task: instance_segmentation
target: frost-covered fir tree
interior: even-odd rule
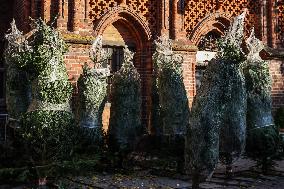
[[[41,161],[43,163],[49,160],[54,160],[71,157],[70,156],[72,146],[73,116],[69,103],[72,93],[72,87],[69,81],[65,66],[63,59],[63,55],[67,49],[65,43],[58,32],[44,23],[41,19],[39,19],[34,21],[33,26],[34,30],[28,44],[31,48],[20,53],[20,66],[27,72],[32,84],[32,101],[27,111],[21,120],[22,124],[21,132],[24,140],[30,148],[28,149],[33,159]]]
[[[243,37],[243,32],[245,13],[235,18],[225,37],[220,40],[218,44],[219,49],[216,58],[209,63],[202,81],[201,85],[193,102],[190,119],[190,126],[187,133],[186,142],[186,150],[185,154],[186,164],[190,167],[193,178],[193,188],[199,188],[199,183],[209,177],[213,172],[219,159],[219,152],[221,152],[227,163],[231,164],[233,159],[238,158],[242,152],[244,148],[246,125],[245,121],[246,107],[246,95],[244,78],[241,72],[241,66],[244,60],[244,55],[241,49],[241,45]]]
[[[248,96],[247,105],[248,109],[247,114],[247,137],[246,152],[248,156],[257,161],[259,165],[261,165],[264,172],[267,171],[268,167],[271,165],[273,158],[276,154],[279,140],[278,128],[274,124],[272,114],[271,84],[271,79],[269,71],[269,66],[268,62],[261,59],[259,53],[263,50],[264,46],[260,40],[255,37],[254,30],[252,30],[250,37],[246,41],[247,47],[249,51],[247,58],[246,66],[244,69],[246,80],[246,85]]]
[[[166,37],[164,36],[158,38],[155,42],[156,50],[153,56],[154,66],[155,71],[157,75],[155,79],[155,84],[153,87],[157,94],[157,102],[154,102],[156,107],[155,111],[160,111],[158,112],[153,112],[159,117],[154,120],[159,120],[154,126],[160,135],[168,135],[173,137],[177,135],[185,135],[188,126],[189,114],[189,107],[185,87],[184,88],[182,69],[183,57],[174,53],[172,49],[172,41]]]
[[[110,118],[110,123],[108,131],[109,133],[109,139],[110,147],[115,151],[121,152],[122,155],[131,151],[134,150],[139,138],[144,134],[144,130],[141,124],[141,83],[140,76],[135,67],[133,63],[133,58],[134,54],[125,47],[124,52],[124,59],[121,67],[119,71],[114,74],[111,92],[112,101],[111,105]]]
[[[78,90],[80,102],[79,115],[79,124],[85,132],[84,132],[87,137],[93,142],[97,142],[101,143],[103,138],[102,123],[102,114],[105,103],[107,92],[107,76],[109,76],[110,71],[107,65],[107,61],[109,56],[102,47],[102,36],[98,36],[94,41],[90,53],[90,57],[93,61],[94,67],[92,68],[85,63],[83,67],[83,72],[78,80]]]
[[[15,19],[11,23],[10,33],[6,34],[5,37],[8,43],[4,53],[5,60],[6,66],[5,64],[6,70],[6,101],[7,109],[9,116],[10,120],[10,124],[12,120],[19,120],[23,113],[27,111],[31,99],[31,92],[30,83],[28,79],[27,73],[21,68],[21,64],[23,60],[22,55],[25,51],[30,51],[31,47],[28,44],[28,42],[23,33],[18,30],[15,23]],[[18,124],[15,125],[19,126]]]

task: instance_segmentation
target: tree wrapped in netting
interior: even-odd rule
[[[107,65],[107,61],[109,56],[102,47],[102,36],[98,36],[94,41],[90,53],[90,57],[94,63],[94,68],[92,68],[85,63],[83,67],[83,72],[78,80],[78,90],[80,102],[79,114],[79,124],[84,131],[85,135],[89,138],[91,142],[96,142],[101,143],[103,138],[102,123],[102,114],[105,103],[107,92],[107,76],[109,76],[110,71]]]
[[[10,120],[17,120],[27,111],[31,98],[31,88],[30,83],[28,79],[27,73],[18,66],[21,64],[21,55],[26,51],[31,51],[31,48],[28,44],[28,40],[24,37],[23,33],[18,30],[15,23],[15,20],[12,20],[11,26],[10,33],[5,35],[7,41],[7,45],[4,54],[6,66],[6,76],[5,80],[6,84],[6,96],[5,96],[7,108]],[[18,122],[15,122],[16,124],[18,126]]]
[[[63,55],[67,49],[65,43],[58,32],[48,26],[40,19],[34,21],[33,26],[34,29],[28,43],[29,49],[19,53],[19,57],[18,66],[25,70],[27,72],[32,84],[32,100],[27,111],[23,116],[21,120],[21,134],[33,159],[36,161],[40,161],[43,163],[49,160],[55,160],[70,157],[73,140],[74,129],[73,124],[73,117],[69,103],[72,93],[72,87],[68,79],[68,77],[63,59]]]
[[[221,118],[219,139],[220,141],[219,147],[220,159],[227,167],[227,176],[230,176],[232,172],[232,165],[243,153],[245,149],[246,129],[246,122],[247,100],[245,78],[242,70],[244,65],[245,57],[241,47],[244,35],[244,22],[246,14],[246,10],[244,13],[236,17],[229,29],[224,40],[221,39],[218,44],[220,52],[219,57],[217,57],[217,63],[222,65],[222,83],[221,87],[222,91],[220,98],[222,99],[221,104]]]
[[[252,30],[250,37],[246,41],[247,47],[249,51],[246,64],[244,71],[246,79],[246,85],[248,97],[247,104],[248,109],[247,114],[247,139],[246,152],[248,156],[255,160],[261,165],[264,172],[267,171],[268,167],[271,165],[273,158],[276,154],[278,146],[279,141],[279,137],[278,128],[274,124],[272,113],[271,82],[272,83],[269,71],[269,66],[268,62],[261,59],[259,53],[263,50],[264,46],[260,40],[255,37],[254,30]]]
[[[157,64],[153,64],[153,75],[151,85],[152,83],[152,91],[151,95],[152,99],[151,98],[152,103],[151,110],[151,128],[150,132],[156,136],[158,136],[162,134],[162,127],[160,109],[159,99],[158,82],[158,72],[157,74],[158,69]]]
[[[120,153],[124,154],[128,152],[134,150],[139,138],[144,134],[144,130],[141,124],[141,83],[140,76],[137,70],[133,64],[133,59],[134,53],[130,52],[126,46],[124,52],[124,58],[122,66],[119,71],[114,74],[113,79],[111,93],[112,101],[110,114],[110,123],[108,131],[109,133],[109,139],[110,147],[115,151],[122,152]]]
[[[153,56],[154,68],[157,75],[157,79],[155,77],[154,90],[157,90],[158,98],[157,96],[158,104],[154,106],[157,107],[159,112],[156,112],[160,118],[155,120],[160,120],[160,126],[155,126],[160,133],[157,134],[173,136],[180,135],[185,135],[188,126],[189,114],[189,110],[188,99],[186,93],[185,86],[184,88],[182,69],[183,57],[174,53],[172,49],[172,41],[166,37],[162,36],[155,40],[156,50]]]
[[[199,188],[199,183],[209,177],[213,172],[219,159],[219,152],[225,153],[225,159],[231,163],[232,160],[239,157],[244,148],[246,124],[245,126],[246,102],[245,82],[241,70],[241,65],[244,60],[244,56],[241,50],[241,44],[243,37],[243,28],[245,13],[235,18],[225,37],[220,40],[218,44],[219,50],[215,60],[210,61],[203,77],[201,85],[193,102],[190,120],[190,126],[187,133],[186,142],[186,149],[185,156],[187,167],[190,167],[193,178],[193,188]]]

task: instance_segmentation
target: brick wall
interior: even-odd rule
[[[182,66],[183,70],[183,76],[185,89],[187,93],[187,95],[189,102],[190,108],[193,101],[193,99],[195,95],[195,68],[196,56],[196,52],[177,51],[176,52],[176,53],[182,55],[184,61]]]
[[[274,111],[281,106],[284,107],[284,61],[283,59],[281,60],[271,60],[270,63],[270,71],[272,78],[273,82],[272,89],[273,109]]]
[[[135,12],[136,17],[127,16],[128,13],[118,14],[113,14],[107,21],[106,32],[104,37],[112,41],[118,42],[118,35],[120,41],[129,44],[135,44],[137,52],[135,59],[135,64],[141,76],[142,81],[143,101],[142,109],[143,111],[143,122],[146,126],[149,119],[151,107],[151,95],[152,61],[151,59],[153,51],[152,46],[153,39],[157,38],[157,34],[165,34],[175,40],[188,40],[190,36],[194,36],[193,31],[198,30],[198,26],[206,17],[212,13],[227,13],[231,16],[238,14],[247,6],[250,12],[248,21],[250,26],[255,22],[256,30],[263,30],[256,33],[267,34],[267,38],[263,37],[263,39],[268,41],[267,44],[272,44],[274,34],[273,24],[273,20],[265,17],[265,15],[270,15],[273,10],[269,8],[272,0],[260,0],[258,2],[266,2],[262,4],[255,1],[239,0],[214,2],[204,0],[200,1],[196,0],[186,0],[184,8],[181,3],[184,1],[172,0],[165,0],[161,1],[145,0],[140,1],[136,0],[111,0],[107,1],[101,0],[73,0],[69,1],[63,0],[41,0],[36,1],[24,0],[10,0],[1,3],[0,11],[2,10],[1,18],[9,20],[8,16],[13,14],[20,29],[25,32],[29,32],[29,16],[36,17],[40,15],[45,21],[50,22],[54,16],[58,14],[57,27],[64,34],[77,34],[80,36],[91,36],[93,37],[98,28],[95,27],[103,17],[116,6],[123,6],[129,8]],[[90,62],[89,55],[90,44],[86,43],[70,43],[69,51],[65,56],[66,67],[69,75],[69,79],[73,84],[76,89],[76,82],[81,72],[81,65],[85,62]],[[273,87],[272,92],[274,109],[284,105],[283,70],[283,61],[279,60],[271,60],[271,72],[273,79]],[[178,51],[184,58],[183,70],[185,87],[189,98],[189,104],[191,104],[195,93],[195,52]],[[8,23],[1,20],[0,38]],[[220,23],[226,26],[228,25],[228,20],[221,19],[216,17]],[[148,27],[153,38],[145,36],[146,31],[142,30]],[[213,29],[211,26],[203,30],[206,32]],[[110,115],[106,112],[104,124]],[[75,89],[73,102],[76,103],[76,91]],[[219,29],[223,31],[218,25],[215,29]],[[10,8],[14,3],[14,9]],[[260,9],[266,10],[260,13]],[[122,18],[117,22],[119,16]],[[259,22],[261,16],[262,23]],[[42,7],[38,10],[36,7]],[[133,24],[132,28],[129,26]]]
[[[70,45],[68,49],[69,51],[65,54],[64,59],[69,77],[69,80],[73,83],[75,83],[78,79],[80,75],[82,72],[82,66],[85,62],[90,63],[91,63],[91,61],[89,57],[89,53],[90,45],[88,44],[68,44]]]
[[[83,44],[69,43],[69,51],[65,54],[64,59],[69,77],[69,81],[73,84],[74,89],[73,100],[72,98],[73,109],[76,115],[78,112],[78,99],[77,88],[76,83],[82,72],[82,65],[86,62],[92,65],[92,62],[89,57],[90,44]],[[149,118],[149,112],[151,108],[150,101],[151,103],[151,91],[152,73],[152,69],[151,50],[147,49],[139,50],[139,48],[135,55],[134,63],[139,73],[141,78],[142,98],[142,123],[146,128]],[[109,105],[105,107],[103,116],[103,120],[104,128],[107,128],[109,122],[108,122],[110,111],[110,107]]]

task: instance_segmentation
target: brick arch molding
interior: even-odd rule
[[[112,24],[117,21],[123,22],[134,34],[137,39],[139,39],[139,46],[142,47],[143,43],[151,41],[152,37],[151,31],[148,25],[140,16],[138,16],[140,15],[130,8],[125,6],[118,6],[112,8],[105,13],[104,14],[100,19],[95,22],[94,27],[94,32],[95,36],[100,35],[102,35],[106,28],[111,24]]]
[[[231,16],[225,13],[215,13],[207,16],[199,22],[199,24],[195,27],[193,31],[188,37],[195,45],[198,45],[200,41],[202,36],[207,34],[208,32],[213,31],[214,31],[222,35],[225,33],[226,29],[228,29],[229,26],[232,18]]]

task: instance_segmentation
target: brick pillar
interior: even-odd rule
[[[57,25],[57,29],[60,30],[65,30],[67,29],[68,17],[68,0],[58,0],[58,12]]]
[[[62,12],[63,22],[61,23],[63,28],[67,30],[67,26],[69,21],[69,7],[68,2],[70,1],[66,0],[63,0],[63,4],[62,8],[63,10]]]
[[[196,91],[195,86],[195,69],[196,59],[197,47],[193,45],[193,43],[187,39],[186,35],[186,31],[184,27],[184,14],[185,8],[184,6],[185,0],[173,0],[172,9],[172,24],[173,28],[172,34],[173,34],[172,38],[174,39],[173,48],[175,51],[175,53],[182,55],[182,56],[184,60],[182,67],[183,67],[183,77],[185,88],[189,102],[190,108]]]
[[[270,39],[269,39],[271,43],[271,47],[276,48],[279,46],[279,41],[277,39],[278,37],[276,32],[277,28],[277,24],[278,14],[274,11],[276,10],[277,2],[276,2],[272,0],[270,0],[268,5],[269,10],[269,14],[270,16],[268,22],[269,26],[268,24],[270,31]]]
[[[268,0],[264,0],[262,1],[261,12],[262,28],[262,40],[265,44],[269,45],[268,42],[268,32],[269,34],[268,27],[268,18],[269,18],[268,14],[267,10],[268,12],[268,4],[270,4],[266,1]]]
[[[143,45],[143,48],[137,50],[135,57],[135,66],[137,69],[140,75],[141,79],[141,83],[142,101],[142,115],[141,119],[143,126],[147,127],[148,129],[150,126],[151,104],[151,98],[152,76],[152,52],[150,47],[153,45],[149,42],[145,42]]]
[[[179,36],[181,37],[173,41],[173,49],[175,53],[180,54],[183,58],[184,61],[182,66],[183,68],[183,77],[184,83],[188,98],[190,107],[191,107],[192,102],[194,97],[196,93],[196,89],[195,84],[196,84],[195,79],[195,70],[196,60],[196,56],[198,49],[192,42],[185,38],[185,36]]]
[[[191,49],[190,51],[189,48],[186,52],[185,50],[181,51],[182,50],[175,51],[175,53],[181,55],[183,58],[183,62],[182,66],[183,70],[183,78],[185,89],[186,90],[189,103],[190,108],[191,107],[193,100],[194,97],[196,93],[195,82],[195,73],[196,55],[197,51],[194,50],[196,49]]]
[[[158,13],[159,11],[160,34],[162,36],[164,35],[169,37],[169,26],[170,10],[170,1],[168,0],[161,0],[159,3],[159,9]]]
[[[64,22],[63,15],[64,14],[63,9],[63,0],[58,0],[58,14],[57,23],[57,27],[59,30],[63,29],[64,25],[63,27]]]
[[[63,4],[62,6],[63,0],[58,0],[58,20],[63,19]]]
[[[284,59],[276,59],[278,58],[270,60],[270,72],[272,79],[273,83],[272,84],[272,93],[273,111],[275,111],[278,109],[276,108],[284,107]]]
[[[89,14],[88,16],[89,12],[89,1],[91,0],[85,0],[84,4],[85,8],[83,9],[85,9],[84,14],[84,21],[88,23],[89,21]]]
[[[73,24],[72,28],[75,33],[79,33],[80,25],[82,17],[82,11],[83,9],[82,4],[82,0],[74,0],[73,6],[74,5],[73,9],[74,13],[73,14],[74,16],[73,20]]]
[[[172,9],[172,15],[173,29],[172,27],[173,33],[172,31],[173,35],[172,38],[176,40],[187,40],[186,33],[184,26],[184,10],[185,12],[184,4],[185,0],[173,0]]]
[[[51,12],[50,8],[51,2],[50,0],[43,0],[42,6],[43,14],[42,12],[43,16],[42,14],[43,19],[45,22],[49,22],[50,20],[50,10]]]

